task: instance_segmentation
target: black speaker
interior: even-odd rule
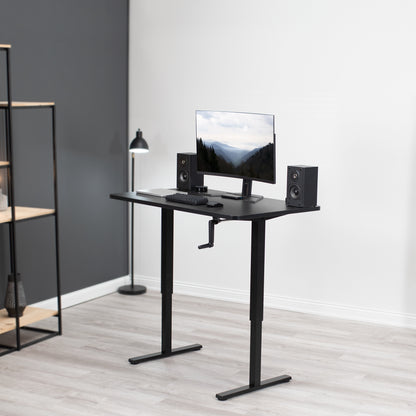
[[[286,203],[288,206],[299,207],[315,207],[317,203],[317,190],[318,168],[319,167],[299,165],[300,166],[288,166],[287,177],[287,190]]]
[[[204,178],[203,174],[197,174],[197,155],[194,153],[177,153],[177,189],[181,191],[191,191],[192,187],[203,186],[204,184]]]

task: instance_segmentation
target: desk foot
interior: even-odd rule
[[[169,352],[162,352],[145,355],[131,358],[130,357],[128,361],[132,364],[139,364],[148,361],[165,358],[176,355],[188,352],[200,350],[203,346],[199,344],[193,344],[191,345],[177,348],[173,349]]]
[[[216,398],[221,401],[224,401],[231,398],[248,393],[271,386],[288,382],[293,378],[288,375],[284,375],[262,381],[261,381],[259,385],[255,386],[249,386],[251,385],[244,386],[223,392],[216,394]]]

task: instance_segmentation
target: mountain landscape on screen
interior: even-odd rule
[[[232,176],[238,176],[254,178],[262,178],[260,180],[273,181],[274,177],[274,143],[269,143],[264,146],[250,150],[234,147],[227,144],[216,141],[205,141],[201,138],[197,138],[198,170],[205,172],[228,174]]]

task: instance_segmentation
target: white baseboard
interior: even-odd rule
[[[266,307],[274,308],[343,319],[353,320],[363,322],[372,323],[410,328],[416,328],[416,315],[396,312],[378,310],[367,308],[360,308],[348,305],[333,304],[304,299],[270,295],[266,293],[264,302]],[[179,282],[174,282],[174,293],[227,301],[230,301],[249,304],[249,291],[222,288]],[[134,279],[150,289],[160,290],[160,279],[146,276],[138,276]]]
[[[130,283],[130,278],[129,275],[117,278],[98,284],[79,290],[67,294],[61,295],[62,308],[67,308],[103,296],[116,292],[119,286],[125,285]],[[49,309],[57,309],[57,302],[55,297],[32,305],[31,306]]]
[[[333,304],[304,299],[285,297],[265,294],[265,306],[268,307],[324,316],[380,324],[411,328],[416,328],[416,315],[371,309],[353,307],[355,306]],[[244,290],[227,289],[204,285],[193,284],[175,281],[174,286],[174,292],[179,294],[249,304],[249,291]],[[70,307],[117,291],[118,287],[130,283],[130,276],[124,276],[61,296],[63,308]],[[144,276],[135,276],[136,283],[145,285],[148,289],[160,291],[160,278]],[[54,309],[56,305],[56,298],[37,303],[32,306]]]

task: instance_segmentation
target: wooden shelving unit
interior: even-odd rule
[[[8,170],[7,180],[7,189],[9,205],[8,209],[0,212],[0,223],[9,225],[11,275],[14,276],[14,284],[17,285],[16,243],[15,228],[16,222],[30,220],[42,217],[53,216],[55,221],[56,272],[57,296],[57,310],[42,309],[28,306],[21,317],[10,318],[5,308],[0,310],[0,335],[15,330],[16,336],[16,342],[14,346],[4,346],[0,340],[0,356],[12,352],[62,333],[62,325],[60,289],[60,280],[58,224],[57,195],[56,162],[55,117],[55,102],[25,101],[12,101],[10,89],[10,57],[11,45],[0,44],[0,52],[6,52],[6,70],[7,78],[6,87],[7,95],[6,100],[0,102],[0,111],[5,113],[5,129],[6,157],[0,161],[0,168]],[[13,157],[13,130],[12,113],[20,109],[46,109],[51,111],[52,119],[52,146],[53,150],[54,208],[44,208],[21,206],[16,206],[14,192],[14,170],[23,168]],[[28,326],[51,317],[58,317],[58,327],[56,331]],[[24,329],[35,331],[43,335],[22,345],[19,332]]]

